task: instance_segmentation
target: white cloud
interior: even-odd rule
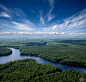
[[[63,20],[63,23],[54,25],[54,26],[48,29],[49,30],[63,29],[70,30],[71,29],[75,29],[86,28],[86,9],[85,9],[80,12],[70,17]]]
[[[69,33],[61,32],[63,33],[53,32],[0,32],[0,34],[37,34],[35,35],[39,34],[50,35],[68,35],[79,36],[83,35],[86,36],[86,33]]]
[[[52,28],[52,29],[56,29],[56,25],[55,24]]]
[[[48,22],[52,20],[55,16],[50,14],[49,16],[48,14]]]
[[[40,23],[43,25],[45,25],[45,22],[49,22],[50,21],[55,17],[52,13],[54,6],[54,0],[48,0],[49,4],[48,6],[50,6],[50,8],[46,14],[46,15],[43,14],[43,10],[39,11],[40,15]],[[45,20],[46,18],[47,20],[48,21]]]
[[[40,21],[44,26],[45,22],[44,24],[44,19],[41,15],[40,20]]]
[[[11,18],[12,17],[5,12],[1,12],[0,14],[0,18],[1,17]]]
[[[36,29],[34,29],[29,25],[31,25],[33,24],[28,21],[25,22],[27,23],[20,23],[12,21],[12,22],[14,25],[12,27],[19,30],[23,30],[32,31]]]
[[[10,7],[10,10],[2,5],[0,3],[0,9],[1,7],[4,12],[2,12],[0,13],[0,17],[4,17],[12,19],[11,17],[17,15],[15,16],[21,17],[23,18],[17,19],[17,21],[21,20],[21,22],[11,21],[0,20],[0,24],[2,24],[0,26],[4,28],[5,27],[9,27],[14,28],[19,30],[23,30],[32,31],[36,29],[33,28],[34,26],[35,25],[28,20],[26,20],[25,16],[26,18],[26,16],[22,10],[18,8],[11,9]]]
[[[10,16],[11,14],[11,17],[15,15],[19,17],[26,17],[26,16],[22,10],[18,8],[10,9],[12,8],[9,9],[4,6],[0,4],[0,6],[5,13],[6,17],[7,15],[6,16],[7,12]],[[8,15],[8,17],[9,17],[9,16]]]
[[[20,30],[32,31],[36,29],[34,29],[34,24],[32,23],[28,20],[24,20],[22,21],[21,19],[21,23],[19,22],[12,21],[8,21],[0,20],[0,26],[4,28],[5,26],[5,28],[8,27],[14,28]]]
[[[49,0],[50,5],[50,9],[47,14],[47,17],[48,21],[47,19],[48,22],[52,20],[55,16],[51,14],[53,10],[54,6],[54,0]]]
[[[39,11],[40,15],[40,21],[41,25],[45,25],[45,17],[43,17],[43,11],[41,11],[43,10]]]

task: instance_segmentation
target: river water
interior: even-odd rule
[[[1,64],[12,61],[12,60],[17,59],[23,59],[27,58],[32,59],[30,58],[35,59],[38,63],[45,64],[54,65],[61,68],[63,72],[64,71],[70,68],[72,68],[86,74],[86,68],[82,67],[77,67],[71,66],[63,65],[59,63],[55,63],[48,60],[46,60],[42,58],[34,56],[21,56],[20,53],[19,49],[9,48],[12,50],[12,54],[11,54],[7,56],[1,56],[0,59],[0,64]]]

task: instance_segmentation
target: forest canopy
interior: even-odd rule
[[[65,71],[64,70],[62,74],[61,72],[61,68],[57,67],[53,65],[49,65],[41,64],[37,63],[35,59],[24,59],[22,60],[14,60],[10,62],[4,64],[0,64],[0,82],[80,82],[80,78],[84,78],[84,81],[82,82],[85,82],[86,80],[86,74],[84,74],[80,72],[77,72],[79,71],[73,69],[69,69]]]
[[[86,39],[10,39],[6,40],[5,38],[5,40],[1,39],[0,42],[0,47],[11,47],[20,49],[21,53],[19,54],[24,55],[28,55],[39,56],[45,59],[55,62],[60,62],[62,64],[77,66],[86,67]],[[47,42],[50,45],[46,45]]]
[[[82,66],[86,67],[86,40],[84,39],[10,39],[6,40],[2,39],[0,41],[0,54],[7,55],[11,54],[12,52],[12,50],[5,47],[11,47],[15,48],[20,49],[20,55],[24,55],[39,56],[45,59],[55,62],[60,62],[61,64],[77,66]],[[61,68],[57,67],[53,65],[46,65],[37,63],[35,59],[24,59],[22,60],[15,60],[8,62],[4,64],[0,64],[0,82],[81,82],[83,79],[83,82],[86,82],[86,74],[85,74],[73,69],[69,69],[62,72]],[[50,45],[45,45],[48,43]]]
[[[9,55],[12,53],[12,50],[7,48],[1,47],[0,48],[0,56],[4,56]]]

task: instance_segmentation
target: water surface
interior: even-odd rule
[[[77,67],[71,66],[63,65],[59,63],[55,63],[48,60],[46,60],[42,58],[34,56],[21,56],[20,53],[19,49],[9,48],[12,50],[12,54],[11,54],[7,56],[1,56],[0,59],[0,64],[4,63],[9,62],[15,59],[23,59],[27,58],[31,59],[31,58],[36,60],[38,63],[45,64],[54,65],[58,67],[61,67],[62,71],[64,71],[70,68],[72,68],[86,74],[86,68],[84,67]]]

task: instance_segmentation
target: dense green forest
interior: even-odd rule
[[[14,60],[4,64],[0,64],[0,82],[82,82],[80,81],[86,82],[86,74],[84,74],[73,69],[69,69],[62,72],[64,73],[61,73],[61,68],[57,67],[53,65],[46,65],[37,63],[35,59],[24,59],[22,60]]]
[[[62,64],[77,66],[82,66],[86,67],[86,39],[1,39],[0,42],[0,54],[7,55],[7,53],[12,53],[12,51],[11,50],[6,48],[7,47],[11,47],[15,48],[20,49],[20,55],[28,55],[39,56],[45,59],[55,62],[60,62]],[[86,82],[86,74],[84,74],[80,72],[73,69],[69,69],[64,71],[61,73],[61,68],[57,67],[53,65],[46,65],[37,63],[36,60],[32,59],[25,59],[23,60],[14,60],[10,62],[4,64],[0,64],[0,82]],[[48,43],[50,45],[45,45]]]
[[[21,53],[19,54],[24,55],[30,55],[39,56],[45,59],[55,62],[61,62],[59,63],[69,65],[78,66],[82,66],[86,67],[86,40],[54,40],[56,39],[47,41],[49,44],[50,45],[38,46],[21,46],[20,49]]]
[[[0,56],[4,56],[9,55],[12,53],[12,50],[7,48],[1,47],[0,48]]]
[[[77,66],[82,66],[86,67],[86,39],[13,39],[3,40],[4,39],[0,40],[0,47],[12,47],[20,49],[21,53],[19,54],[24,55],[30,55],[39,56],[45,59],[55,62],[60,62],[62,64]],[[44,45],[47,43],[49,43],[49,45]]]

